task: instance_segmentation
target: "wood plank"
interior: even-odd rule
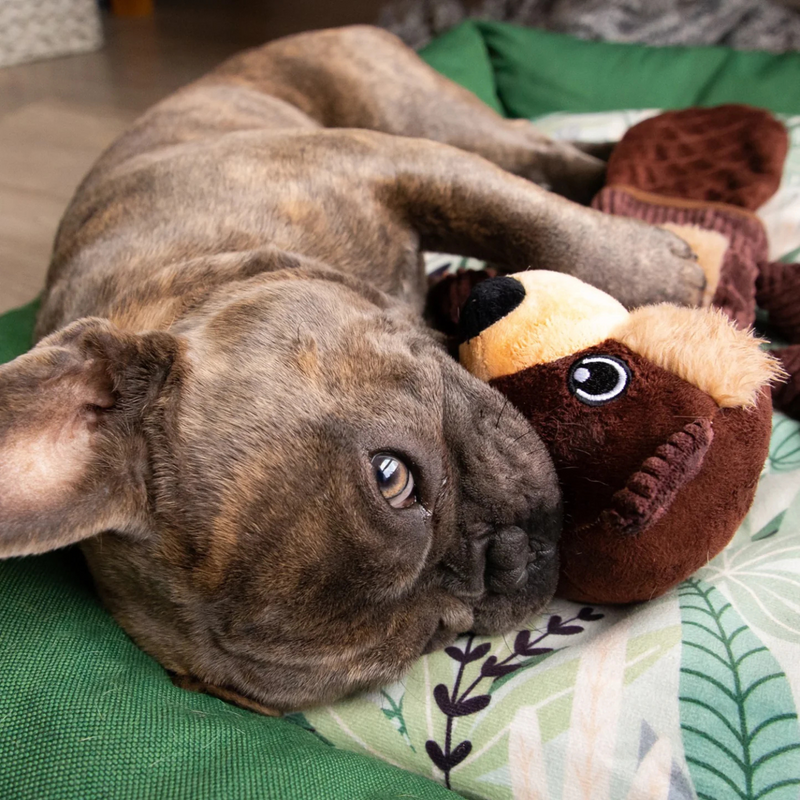
[[[33,299],[42,289],[50,256],[55,231],[66,204],[63,200],[45,194],[0,186],[0,313]]]
[[[0,312],[30,300],[42,287],[58,222],[77,185],[102,151],[127,126],[130,116],[103,108],[72,106],[56,101],[43,100],[23,107],[0,118]]]
[[[125,116],[119,111],[68,105],[55,101],[41,101],[26,106],[0,119],[0,187],[44,193],[68,201],[80,181],[100,154],[128,125],[132,115]]]

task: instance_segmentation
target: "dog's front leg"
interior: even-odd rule
[[[287,102],[324,127],[365,129],[407,137],[416,137],[441,142],[477,154],[508,171],[545,186],[577,202],[588,203],[603,184],[605,164],[584,148],[549,139],[527,120],[503,118],[467,90],[434,71],[396,37],[383,30],[368,26],[352,26],[337,29],[307,32],[278,40],[230,59],[204,80],[213,83],[231,79]]]
[[[398,211],[419,232],[422,248],[470,255],[489,260],[515,271],[529,268],[553,270],[571,274],[611,294],[628,307],[664,301],[688,305],[698,305],[706,281],[689,247],[680,239],[664,230],[630,219],[607,215],[569,202],[474,155],[450,147],[420,140],[394,140],[392,155],[397,173],[397,180],[380,186],[384,202]]]

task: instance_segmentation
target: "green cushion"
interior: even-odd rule
[[[0,317],[0,364],[7,362],[30,348],[32,343],[32,335],[35,318],[40,302],[36,300],[23,307],[10,311]]]
[[[429,45],[421,54],[429,63],[488,102],[495,96],[510,117],[531,117],[555,111],[587,112],[628,108],[678,108],[693,105],[709,106],[730,102],[747,103],[786,113],[800,113],[800,53],[773,54],[735,51],[719,47],[675,47],[655,48],[638,45],[583,41],[564,35],[499,23],[468,21]],[[486,85],[489,72],[494,74],[494,86]]]
[[[485,103],[501,114],[506,114],[505,109],[497,95],[493,65],[480,30],[477,26],[471,23],[465,23],[432,41],[420,54],[428,64],[454,81],[469,89]]]
[[[216,699],[174,688],[164,670],[134,645],[102,607],[91,587],[91,580],[77,550],[70,549],[40,557],[16,559],[0,563],[0,751],[4,760],[0,772],[0,798],[72,800],[181,800],[257,798],[364,798],[447,798],[455,795],[433,782],[367,756],[334,749],[317,736],[288,720],[263,717],[231,706]],[[0,316],[0,361],[9,360],[30,347],[36,303]]]

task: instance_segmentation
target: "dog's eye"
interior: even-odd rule
[[[396,456],[386,453],[379,453],[372,457],[372,463],[377,484],[382,495],[390,506],[397,509],[408,508],[417,502],[414,479],[411,470],[400,460]]]
[[[631,370],[625,362],[615,357],[598,355],[583,357],[572,365],[568,379],[569,391],[582,403],[592,406],[603,405],[621,396],[628,387],[631,377]]]

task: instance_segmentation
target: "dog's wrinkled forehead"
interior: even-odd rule
[[[268,390],[270,404],[288,397],[313,405],[336,401],[379,385],[387,396],[393,388],[420,389],[419,383],[441,384],[439,370],[429,367],[426,357],[438,349],[431,337],[416,325],[403,306],[388,303],[382,307],[350,287],[323,280],[304,281],[274,281],[245,292],[217,307],[211,303],[191,340],[190,355],[200,382],[219,382],[225,375],[230,390],[252,391],[255,396],[263,396],[263,380],[272,380]]]

